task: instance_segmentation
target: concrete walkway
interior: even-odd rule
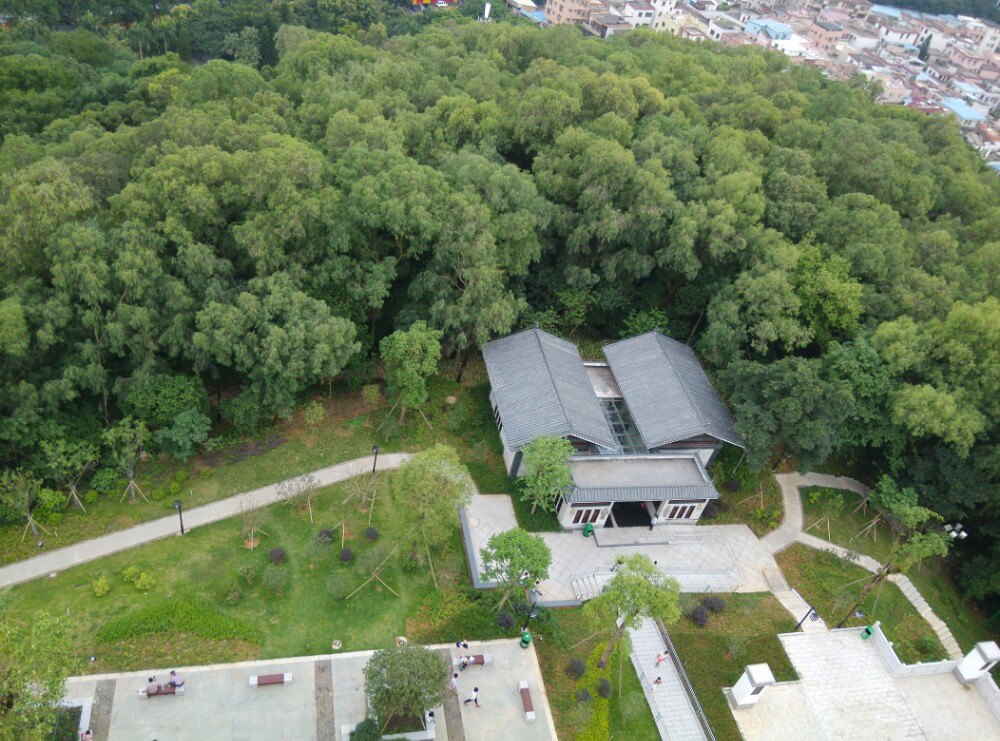
[[[707,738],[679,671],[671,658],[657,665],[656,660],[657,654],[670,653],[653,619],[645,618],[637,629],[628,631],[631,639],[631,659],[662,738],[671,741],[702,741]],[[662,684],[653,684],[658,676]]]
[[[818,550],[828,551],[873,573],[877,573],[882,565],[876,560],[803,531],[804,519],[800,488],[815,486],[847,490],[866,497],[870,490],[863,484],[853,479],[813,473],[775,474],[780,487],[786,517],[779,528],[761,539],[761,544],[773,555],[796,542]],[[928,623],[937,636],[951,659],[961,659],[963,655],[960,647],[947,625],[938,617],[910,580],[904,574],[891,574],[888,579],[898,586],[917,611]],[[771,583],[772,576],[765,572],[775,596],[797,620],[807,613],[808,606],[794,590],[780,590],[780,583]],[[814,632],[819,629],[814,622],[807,620],[801,628],[807,632]]]
[[[171,515],[133,527],[59,549],[0,568],[0,589],[25,582],[146,543],[162,538],[178,534],[178,517]],[[288,484],[311,476],[317,487],[324,487],[372,471],[373,461],[372,456],[365,456],[205,505],[184,511],[183,515],[186,531],[235,516],[248,509],[255,509],[273,504],[282,500]],[[377,466],[379,471],[396,469],[411,456],[406,453],[384,453],[378,457]]]

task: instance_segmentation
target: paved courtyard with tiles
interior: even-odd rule
[[[138,694],[151,671],[70,678],[67,683],[67,698],[90,708],[89,723],[99,741],[110,739],[157,739],[163,741],[190,739],[273,739],[337,741],[348,738],[344,731],[366,718],[363,669],[373,651],[196,667],[179,668],[186,680],[184,695],[141,699]],[[435,739],[515,739],[526,741],[555,741],[555,731],[535,651],[521,649],[515,640],[484,642],[470,642],[470,652],[490,654],[492,661],[488,666],[472,667],[461,673],[459,698],[449,694],[445,706],[435,709]],[[250,675],[292,673],[292,683],[260,687],[249,686]],[[522,681],[528,681],[538,720],[530,724],[526,719],[517,685]],[[481,708],[460,703],[474,685],[479,687]],[[167,669],[152,671],[161,682],[166,681]],[[453,647],[433,647],[455,659]]]
[[[640,527],[598,529],[593,537],[584,537],[579,531],[540,533],[553,554],[549,578],[540,585],[540,604],[555,604],[578,601],[579,595],[573,582],[596,574],[598,579],[611,577],[611,569],[620,556],[643,552],[656,562],[661,571],[677,579],[683,592],[745,592],[770,591],[762,571],[770,567],[777,568],[773,556],[762,547],[758,538],[745,525],[714,525],[680,526],[661,525],[652,530]],[[517,527],[512,501],[505,495],[474,495],[465,513],[476,571],[481,574],[480,552],[493,534]]]
[[[874,638],[862,641],[860,627],[817,633],[785,634],[778,636],[801,680],[767,686],[756,705],[746,708],[733,708],[733,714],[746,741],[801,738],[820,739],[869,738],[874,739],[928,738],[933,739],[1000,739],[1000,723],[990,710],[988,702],[977,687],[960,684],[950,670],[955,662],[942,662],[938,673],[913,676],[895,676],[877,646]]]

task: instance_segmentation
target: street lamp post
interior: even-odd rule
[[[530,594],[531,604],[524,623],[522,627],[522,632],[526,631],[530,623],[530,620],[537,617],[537,602],[539,594],[540,594],[537,588],[540,581],[536,580],[534,588],[529,590]]]
[[[373,460],[373,464],[372,473],[374,474],[376,471],[377,461],[379,449],[377,445],[373,445],[372,448]]]
[[[807,619],[818,620],[819,617],[814,608],[810,605],[808,610],[804,617],[800,620],[793,631],[796,632],[802,625]]]
[[[182,510],[182,503],[179,499],[174,501],[173,506],[178,512],[180,524],[180,529],[181,535],[184,535],[185,533]]]

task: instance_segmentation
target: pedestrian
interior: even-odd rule
[[[653,668],[658,668],[660,664],[666,661],[666,656],[663,652],[659,652],[656,657],[655,667]]]
[[[650,526],[650,531],[652,531],[659,521],[658,517],[654,515],[651,519]]]
[[[464,640],[460,640],[456,642],[457,653],[460,657],[463,655],[463,651],[469,650],[469,644]]]
[[[80,734],[81,741],[93,741],[94,737],[93,733],[91,729],[87,729],[87,730]]]
[[[449,681],[447,685],[448,690],[452,692],[457,695],[459,690],[458,685],[458,673],[454,673]]]
[[[661,685],[662,683],[662,678],[658,676],[655,680],[654,679],[653,685]]]
[[[155,676],[152,676],[147,679],[146,694],[148,695],[154,695],[158,693],[160,689],[160,685],[157,681]]]
[[[477,708],[481,706],[478,701],[478,687],[474,687],[472,692],[469,697],[465,700],[463,704],[474,703]]]
[[[463,655],[460,659],[460,671],[464,671],[468,667],[470,663],[470,657]]]
[[[169,686],[175,688],[175,689],[184,686],[185,681],[181,674],[175,670],[171,670],[170,675],[171,679],[168,683]]]

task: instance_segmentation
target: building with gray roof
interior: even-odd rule
[[[491,385],[490,398],[510,475],[524,475],[523,448],[541,436],[567,437],[576,451],[568,461],[574,485],[556,501],[560,520],[565,527],[647,525],[697,521],[708,501],[719,497],[705,468],[725,443],[743,447],[728,410],[690,348],[656,331],[606,345],[607,362],[584,362],[574,344],[535,327],[488,343],[482,350]]]

